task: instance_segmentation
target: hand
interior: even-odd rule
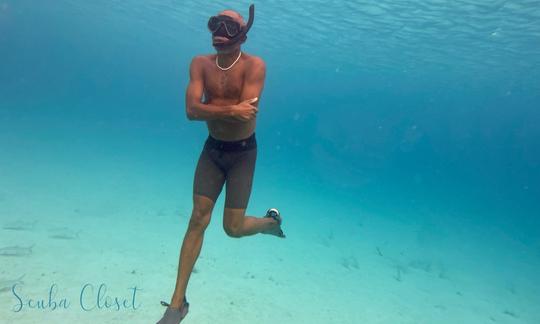
[[[232,117],[238,120],[244,121],[248,121],[254,118],[258,111],[258,110],[259,109],[251,104],[255,102],[258,100],[258,96],[254,98],[243,101],[242,102],[238,104],[233,106],[232,115]]]

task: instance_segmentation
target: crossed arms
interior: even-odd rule
[[[247,72],[239,102],[238,104],[230,105],[218,105],[201,103],[204,89],[203,72],[203,57],[198,56],[193,59],[190,66],[190,80],[186,92],[186,112],[188,120],[209,120],[220,119],[232,122],[245,122],[255,117],[257,111],[258,101],[263,89],[265,76],[265,66],[264,61],[259,58],[252,58],[253,62]]]

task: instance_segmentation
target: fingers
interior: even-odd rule
[[[236,116],[236,119],[244,121],[248,121],[254,118],[258,112],[258,108],[252,104],[258,100],[258,96],[254,98],[248,99],[241,102],[240,104],[236,105],[237,108],[239,112],[238,116]]]
[[[233,117],[236,119],[243,121],[248,121],[255,118],[257,113],[257,111],[256,107],[252,107],[255,109],[251,112],[246,114],[241,114]]]
[[[245,106],[244,106],[246,111],[250,111],[254,113],[257,113],[258,112],[258,108],[257,107],[250,104]]]
[[[256,102],[258,99],[258,97],[253,98],[249,99],[248,99],[242,102],[250,104]]]
[[[243,122],[246,122],[252,119],[252,117],[238,116],[237,117],[233,117],[236,119]]]

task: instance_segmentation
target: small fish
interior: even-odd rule
[[[33,230],[34,226],[35,225],[37,221],[25,221],[17,220],[19,221],[15,221],[8,223],[4,224],[2,228],[8,230],[15,230],[20,231]]]
[[[0,256],[26,256],[32,254],[32,249],[35,244],[32,245],[28,247],[16,246],[9,246],[1,248],[0,249]]]
[[[340,262],[342,266],[348,269],[353,269],[351,268],[358,269],[359,269],[359,265],[357,260],[355,256],[351,256],[346,258],[344,257],[342,257],[341,262]]]
[[[79,233],[83,230],[75,231],[72,229],[65,227],[61,228],[57,228],[48,230],[51,234],[49,236],[50,238],[61,239],[70,240],[79,238]]]
[[[24,273],[23,275],[16,279],[6,280],[0,280],[0,293],[10,291],[15,284],[21,284],[23,283],[22,279],[25,275]]]

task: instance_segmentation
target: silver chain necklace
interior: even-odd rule
[[[215,62],[217,67],[222,70],[225,71],[230,69],[237,63],[241,56],[242,52],[240,50],[238,57],[236,59],[229,67],[225,68],[221,67],[218,62],[218,55],[216,55],[216,59]]]

